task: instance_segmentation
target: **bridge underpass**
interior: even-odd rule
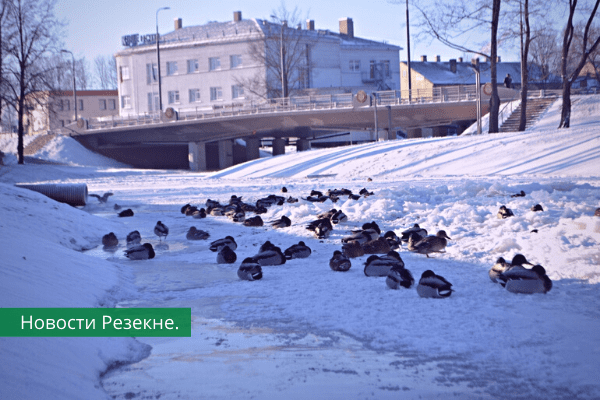
[[[460,121],[472,121],[476,119],[476,102],[472,93],[453,101],[446,98],[436,101],[435,97],[428,102],[413,100],[409,105],[395,99],[387,103],[384,98],[366,106],[350,94],[350,101],[342,104],[331,102],[329,107],[294,107],[293,98],[285,99],[288,103],[283,105],[276,104],[269,112],[254,112],[246,110],[234,110],[206,115],[174,113],[167,119],[168,111],[158,119],[138,118],[122,119],[118,121],[98,121],[79,124],[72,136],[85,146],[99,153],[139,168],[190,169],[194,171],[221,169],[242,162],[258,158],[261,139],[272,138],[273,155],[284,154],[287,139],[294,138],[299,151],[310,149],[310,142],[332,130],[373,130],[378,133],[378,140],[396,139],[396,130],[401,129],[408,132],[409,137],[416,137],[421,128],[446,125]],[[482,114],[488,113],[488,100],[482,102]],[[238,144],[235,139],[244,139],[245,146]]]

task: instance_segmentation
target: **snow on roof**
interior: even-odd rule
[[[450,70],[450,62],[411,62],[411,69],[422,75],[428,80],[436,85],[449,85],[474,84],[476,79],[475,73],[470,62],[456,62],[456,74]],[[502,84],[507,74],[511,75],[513,84],[520,84],[520,62],[502,62],[496,64],[497,68],[497,82]],[[490,72],[490,62],[480,62],[481,74],[481,83],[484,84],[491,81]]]

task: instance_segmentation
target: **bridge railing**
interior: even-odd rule
[[[206,119],[224,117],[285,112],[351,108],[354,106],[354,94],[350,93],[302,96],[269,99],[258,101],[244,101],[199,107],[182,108],[178,109],[176,117],[166,120],[158,113],[148,113],[130,116],[114,116],[88,120],[88,129],[103,129],[113,127],[155,124],[174,121]],[[367,107],[375,104],[379,106],[412,104],[417,103],[433,103],[471,101],[476,99],[476,90],[475,85],[464,85],[461,86],[438,87],[423,89],[381,91],[372,92],[370,100],[362,104]]]

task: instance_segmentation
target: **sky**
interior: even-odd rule
[[[204,24],[210,21],[222,22],[232,20],[234,11],[241,11],[244,19],[268,19],[271,14],[281,6],[280,0],[241,1],[237,0],[209,1],[160,0],[133,0],[129,1],[117,0],[92,1],[88,0],[57,0],[56,15],[61,19],[68,22],[65,46],[79,58],[84,57],[91,63],[97,55],[109,56],[122,49],[120,37],[131,34],[147,34],[156,32],[156,11],[162,7],[171,7],[158,13],[159,31],[162,35],[173,30],[175,18],[182,18],[184,27]],[[355,0],[343,1],[332,1],[307,0],[297,3],[289,1],[284,3],[288,10],[293,10],[297,5],[302,19],[314,19],[316,29],[328,29],[335,32],[339,31],[338,19],[348,17],[353,18],[355,35],[364,38],[388,42],[402,47],[399,59],[406,60],[406,5],[405,1],[372,0],[367,2]],[[417,32],[411,22],[416,20],[417,12],[416,8],[409,8],[411,24],[411,48],[412,60],[419,60],[421,55],[427,55],[430,60],[437,55],[441,56],[443,61],[464,55],[429,39],[418,41],[412,36]],[[505,61],[518,61],[517,57],[512,50],[500,50],[499,54]]]
[[[56,399],[313,399],[489,399],[556,400],[600,398],[600,278],[599,269],[600,217],[593,214],[600,205],[600,120],[600,95],[572,96],[571,129],[557,129],[562,101],[556,100],[537,123],[525,132],[384,141],[267,156],[220,171],[199,173],[179,170],[140,170],[122,167],[84,148],[71,137],[57,136],[32,157],[56,163],[16,165],[16,135],[0,135],[0,149],[6,153],[0,171],[0,307],[192,308],[192,337],[0,337],[0,396],[1,400]],[[427,256],[409,252],[405,245],[397,251],[416,281],[428,269],[452,282],[454,292],[446,299],[420,298],[415,287],[391,290],[383,277],[366,277],[363,271],[368,255],[352,258],[348,272],[331,271],[328,260],[351,230],[375,220],[383,233],[391,229],[397,234],[417,223],[431,234],[443,229],[451,237],[443,253]],[[235,194],[250,204],[270,194],[282,194],[282,185],[287,188],[286,196],[306,198],[310,191],[347,188],[357,193],[364,187],[374,194],[354,200],[341,196],[337,203],[300,201],[271,207],[261,217],[268,222],[286,214],[293,222],[288,228],[246,227],[221,215],[197,219],[179,212],[184,203],[203,206],[208,198],[225,203]],[[500,255],[509,261],[517,253],[544,267],[553,284],[549,293],[514,294],[489,279],[488,271]],[[310,257],[263,268],[263,279],[251,282],[239,279],[236,272],[244,258],[255,255],[266,239],[284,249],[303,240],[312,250]],[[106,204],[89,197],[85,207],[73,207],[16,186],[14,182],[86,183],[91,194],[113,193]],[[334,226],[330,236],[319,240],[305,226],[318,215],[335,207],[348,215],[348,221]],[[125,236],[134,229],[157,250],[154,259],[136,261],[125,258]],[[235,264],[218,264],[209,242],[229,235],[237,240]],[[210,240],[190,241],[185,238],[190,225],[210,232]],[[121,240],[117,249],[102,249],[101,237],[111,231]],[[152,231],[158,219],[171,228],[168,237],[160,240]],[[136,211],[132,218],[119,218],[114,204]],[[513,210],[513,218],[496,218],[501,204]],[[543,206],[541,213],[529,210],[535,203]],[[511,197],[523,189],[525,197]]]

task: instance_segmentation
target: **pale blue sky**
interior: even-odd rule
[[[281,0],[260,0],[252,1],[232,0],[208,1],[162,0],[57,0],[56,15],[68,23],[65,44],[66,48],[74,53],[77,58],[85,57],[90,64],[97,55],[111,55],[122,49],[121,36],[138,33],[143,34],[154,33],[156,29],[156,9],[169,6],[171,10],[164,10],[159,13],[159,29],[162,34],[172,31],[175,18],[182,18],[184,26],[200,25],[212,21],[224,22],[233,19],[233,11],[241,11],[244,19],[254,18],[267,19],[281,4]],[[355,36],[396,44],[403,48],[400,54],[401,60],[406,60],[406,29],[405,22],[406,14],[405,1],[393,4],[386,0],[351,0],[341,1],[303,0],[296,3],[289,0],[285,2],[288,11],[298,5],[303,20],[307,13],[309,18],[315,20],[315,28],[339,31],[338,19],[348,17],[353,19]],[[445,47],[440,44],[424,41],[418,42],[411,37],[411,45],[412,60],[418,60],[421,55],[427,55],[429,60],[434,59],[435,55],[441,55],[443,61],[462,56],[456,51]],[[506,61],[517,61],[516,55],[500,49],[499,55]],[[416,18],[417,10],[411,9],[411,21]],[[411,25],[411,36],[414,30]]]

